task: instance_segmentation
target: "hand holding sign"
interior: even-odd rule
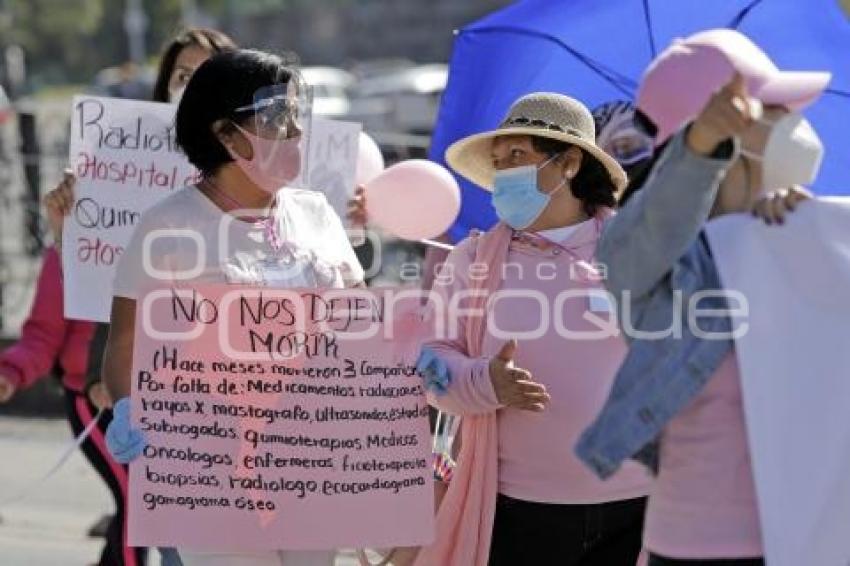
[[[57,244],[61,244],[63,231],[63,225],[65,217],[70,213],[74,202],[74,195],[73,188],[76,182],[76,178],[71,169],[66,169],[63,173],[63,179],[59,184],[44,197],[44,203],[47,211],[48,223],[54,239]]]
[[[427,160],[407,160],[392,166],[366,185],[369,218],[386,231],[398,237],[411,240],[418,240],[437,237],[448,229],[460,210],[460,190],[453,176],[442,166]]]
[[[504,344],[499,352],[490,360],[489,373],[497,399],[504,406],[538,412],[543,411],[550,398],[544,385],[534,382],[531,373],[526,370],[516,367],[513,360],[517,347],[517,340],[510,340]]]

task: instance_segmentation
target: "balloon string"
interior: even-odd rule
[[[88,438],[100,419],[103,411],[101,409],[77,437],[67,442],[62,449],[58,458],[48,471],[27,485],[16,494],[0,500],[0,507],[4,507],[12,503],[18,502],[26,498],[38,487],[54,476],[70,457],[85,441]]]

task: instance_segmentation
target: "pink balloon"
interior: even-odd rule
[[[431,161],[417,159],[400,162],[388,168],[366,185],[367,212],[370,220],[388,232],[398,237],[411,240],[437,237],[445,232],[456,218],[460,209],[460,190],[454,177],[442,166]]]
[[[361,131],[359,136],[358,149],[355,178],[356,185],[364,185],[376,177],[384,171],[385,165],[384,159],[380,149],[376,142],[365,132]]]

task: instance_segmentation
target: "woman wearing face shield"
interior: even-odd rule
[[[645,463],[657,473],[648,505],[644,545],[651,553],[650,566],[703,565],[757,566],[764,563],[760,528],[731,321],[719,316],[700,318],[695,329],[683,323],[680,336],[662,332],[662,337],[648,338],[647,333],[666,330],[677,313],[688,321],[687,309],[696,295],[723,289],[703,228],[708,219],[724,214],[751,211],[768,223],[782,224],[784,215],[810,194],[798,185],[813,181],[824,150],[814,131],[798,112],[818,98],[829,80],[829,73],[780,71],[751,40],[733,30],[708,30],[677,42],[658,56],[645,73],[637,105],[653,123],[659,148],[653,170],[643,185],[630,187],[628,201],[607,226],[600,243],[599,258],[609,266],[608,289],[629,303],[631,324],[642,336],[625,331],[630,347],[605,406],[576,446],[580,458],[601,477],[609,477],[629,457]],[[728,309],[726,302],[714,293],[698,302],[700,309]],[[704,338],[719,333],[730,337],[722,340]]]
[[[177,143],[202,174],[202,180],[173,194],[143,214],[116,272],[110,332],[103,367],[103,378],[115,402],[115,417],[106,435],[111,454],[122,463],[138,457],[145,448],[144,434],[130,427],[128,399],[134,335],[135,305],[145,287],[180,282],[181,287],[210,283],[266,285],[272,287],[339,287],[360,285],[363,275],[340,221],[320,192],[289,188],[301,171],[301,142],[309,122],[309,93],[299,73],[278,56],[253,50],[237,50],[216,55],[201,65],[186,88],[175,121]],[[185,565],[331,565],[335,552],[260,552],[252,554],[208,554],[178,549]],[[144,267],[144,238],[156,230],[165,232],[151,244],[150,257],[158,278]],[[201,252],[194,240],[184,236],[189,231],[205,243]]]
[[[432,404],[444,412],[461,417],[461,444],[456,467],[438,511],[436,543],[420,551],[416,565],[471,565],[559,564],[592,565],[633,564],[637,561],[649,476],[637,465],[626,466],[610,483],[597,480],[572,454],[571,446],[603,402],[626,345],[591,321],[608,318],[609,304],[602,295],[601,274],[595,264],[597,239],[627,179],[620,165],[594,143],[594,122],[588,109],[575,99],[556,93],[534,93],[516,100],[499,128],[460,140],[447,150],[446,160],[455,171],[493,193],[493,204],[501,221],[493,230],[466,239],[452,251],[432,287],[445,306],[446,334],[426,344],[418,364]]]

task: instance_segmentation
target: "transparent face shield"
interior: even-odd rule
[[[654,149],[653,137],[643,130],[636,115],[634,107],[626,103],[614,103],[611,111],[598,118],[597,145],[623,166],[630,165],[651,157]]]
[[[286,187],[304,187],[303,179],[307,178],[309,153],[312,125],[312,91],[296,69],[290,69],[290,78],[285,82],[263,87],[255,92],[252,104],[234,109],[234,117],[238,120],[237,127],[252,141],[255,151],[253,166],[273,176],[286,177]]]
[[[635,128],[630,127],[628,128],[623,128],[611,135],[602,149],[612,156],[622,165],[630,165],[642,160],[647,159],[652,156],[653,148],[653,140]]]

